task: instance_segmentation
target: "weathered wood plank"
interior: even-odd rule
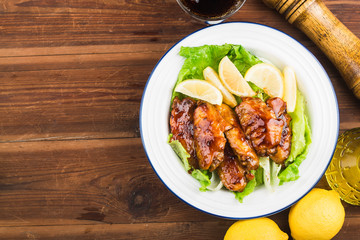
[[[216,220],[216,219],[211,222],[202,223],[196,222],[157,223],[129,224],[103,224],[88,226],[90,225],[78,225],[73,227],[63,226],[31,227],[14,227],[0,228],[0,235],[9,240],[14,239],[80,239],[122,239],[126,240],[135,239],[184,239],[191,236],[191,239],[222,239],[225,234],[227,228],[231,225],[231,221]]]
[[[141,139],[128,139],[112,140],[53,141],[20,143],[7,143],[0,144],[0,159],[2,159],[0,178],[0,222],[0,226],[57,224],[65,220],[68,224],[94,221],[114,223],[176,221],[180,218],[190,221],[196,212],[198,220],[202,219],[206,221],[209,216],[190,207],[171,194],[161,182],[153,171],[141,147]]]
[[[109,239],[122,239],[126,240],[131,239],[135,240],[142,239],[165,239],[182,240],[191,236],[191,239],[199,240],[208,239],[222,239],[226,233],[226,229],[231,225],[233,221],[219,220],[214,220],[210,222],[187,222],[165,223],[153,223],[131,224],[117,224],[79,225],[71,227],[66,225],[60,226],[55,226],[11,227],[0,228],[0,235],[9,240],[16,239],[70,239]],[[358,232],[353,230],[342,229],[338,235],[332,239],[337,240],[343,239],[352,240],[358,240]],[[360,226],[356,219],[349,219],[346,223],[345,227],[351,225],[355,228]],[[280,223],[279,225],[282,230],[290,234]]]
[[[6,41],[1,44],[0,85],[0,114],[5,117],[0,120],[1,141],[25,141],[41,139],[65,139],[133,137],[139,137],[137,116],[143,88],[149,74],[162,54],[177,40],[202,26],[191,21],[173,1],[161,1],[165,7],[152,7],[157,4],[144,1],[133,2],[109,1],[78,1],[18,1],[4,1],[0,8],[5,14],[0,17],[9,18],[2,21],[1,41]],[[274,11],[270,11],[259,1],[249,1],[231,19],[253,21],[276,27],[299,40],[318,58],[330,75],[338,96],[341,116],[341,130],[359,126],[359,103],[353,97],[332,65],[305,35],[284,21],[281,16]],[[339,6],[337,1],[327,1],[329,7],[343,17],[344,13],[353,13],[355,1],[347,1]],[[167,14],[166,18],[171,20],[160,25],[152,16],[160,14]],[[358,22],[357,14],[350,19],[345,18],[346,23]],[[118,20],[136,14],[135,21]],[[143,21],[145,16],[151,17],[153,21]],[[16,17],[18,13],[24,14],[20,20]],[[107,32],[106,27],[118,28]],[[170,6],[171,11],[163,11]],[[151,13],[144,11],[147,9],[152,9]]]
[[[26,141],[40,139],[58,139],[133,137],[139,137],[138,121],[140,102],[144,87],[150,73],[158,60],[169,46],[165,44],[137,44],[133,45],[77,47],[55,47],[39,48],[34,51],[30,48],[12,49],[1,49],[2,62],[0,69],[0,116],[1,142],[14,141]],[[320,54],[320,59],[332,80],[338,97],[341,117],[341,130],[360,126],[360,115],[359,102],[354,98],[329,61]],[[137,53],[138,49],[143,49],[144,53]]]
[[[89,1],[30,1],[18,0],[16,1],[3,1],[0,7],[0,12],[7,13],[0,16],[0,20],[2,24],[0,43],[3,48],[31,46],[54,46],[114,44],[147,43],[155,42],[160,43],[173,43],[190,33],[204,26],[194,21],[182,11],[175,1],[104,1],[100,2],[95,0]],[[278,14],[270,10],[260,1],[248,1],[238,13],[231,17],[228,21],[246,21],[266,24],[284,31],[299,40],[307,39],[302,33],[289,24]],[[359,14],[354,13],[355,0],[346,2],[345,4],[329,0],[325,2],[332,11],[356,34],[360,34],[360,30],[356,27],[359,21]],[[20,22],[17,14],[22,14]]]
[[[0,226],[63,225],[101,223],[119,223],[164,222],[193,221],[195,215],[197,221],[213,221],[214,218],[185,204],[170,192],[160,181],[151,167],[142,148],[140,139],[130,138],[128,139],[114,139],[67,141],[56,141],[5,143],[0,144],[0,158],[2,162],[0,170]],[[347,217],[360,217],[360,209],[352,208],[352,212],[347,212]],[[324,178],[319,182],[318,187],[330,189]],[[284,212],[279,218],[286,218],[286,212]]]
[[[0,196],[0,238],[11,239],[182,239],[222,239],[226,230],[234,221],[217,218],[201,212],[185,204],[170,192],[159,180],[147,160],[141,144],[138,119],[141,96],[148,77],[159,58],[178,40],[205,26],[194,21],[181,10],[173,0],[139,0],[135,1],[113,0],[100,1],[96,0],[69,1],[55,0],[14,0],[0,2]],[[328,73],[333,84],[338,98],[340,111],[340,132],[353,127],[360,127],[360,102],[354,98],[334,67],[311,41],[305,35],[285,21],[278,13],[269,9],[260,0],[246,2],[242,9],[228,20],[254,22],[271,26],[295,38],[315,55]],[[356,0],[323,0],[329,8],[355,35],[360,36],[360,2]],[[346,211],[346,220],[341,231],[335,239],[359,239],[360,209],[344,203]],[[271,217],[289,234],[287,218],[288,209]],[[330,189],[323,177],[316,187]]]

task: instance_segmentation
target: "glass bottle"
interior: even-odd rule
[[[356,205],[360,205],[360,171],[359,167],[360,163],[360,128],[354,128],[343,133],[339,137],[333,158],[325,174],[327,180],[331,188],[336,191],[340,194],[341,199],[350,204]]]

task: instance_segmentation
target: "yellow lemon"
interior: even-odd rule
[[[289,215],[289,224],[292,237],[296,240],[308,240],[312,239],[317,240],[328,240],[334,237],[340,230],[344,222],[345,214],[344,208],[340,200],[339,194],[333,190],[330,191],[316,188],[311,191],[295,205],[291,207]]]
[[[214,86],[210,83],[204,80],[193,79],[191,80],[186,80],[182,82],[176,86],[175,91],[197,99],[203,100],[216,105],[221,105],[223,100],[223,98],[221,92]]]
[[[253,96],[256,94],[245,80],[239,71],[230,59],[226,56],[220,61],[219,66],[219,75],[222,82],[226,89],[230,92],[236,95],[241,97],[246,96]]]
[[[266,93],[272,97],[278,97],[282,98],[283,96],[283,88],[284,90],[283,83],[283,76],[281,72],[278,68],[271,64],[265,63],[261,63],[253,66],[246,72],[245,76],[245,80],[253,83],[264,90]]]
[[[272,220],[268,218],[257,218],[259,219],[241,220],[236,222],[232,225],[230,227],[227,231],[225,235],[224,240],[288,240],[288,235],[284,232],[282,232],[276,223]]]
[[[287,104],[287,111],[289,112],[293,112],[295,109],[296,102],[297,88],[296,78],[294,70],[291,67],[287,66],[283,69],[284,83],[284,94],[283,99]]]
[[[203,70],[203,72],[204,78],[211,83],[220,90],[223,96],[223,101],[228,105],[233,108],[234,107],[237,105],[237,102],[235,98],[222,84],[217,73],[213,68],[209,67],[208,67]]]

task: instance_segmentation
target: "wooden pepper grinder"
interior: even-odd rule
[[[287,21],[294,25],[306,34],[326,55],[338,70],[346,82],[348,86],[353,92],[356,97],[360,100],[360,40],[334,16],[321,0],[263,0],[264,3],[271,8],[275,9],[284,16]]]

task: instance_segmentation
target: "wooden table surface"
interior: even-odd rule
[[[227,229],[234,221],[211,216],[187,205],[171,193],[161,182],[150,166],[142,145],[139,129],[139,110],[142,93],[150,73],[163,54],[180,39],[205,26],[189,18],[173,0],[1,0],[0,8],[0,239],[222,239]],[[317,47],[304,34],[284,20],[279,14],[265,6],[261,0],[248,0],[241,10],[227,21],[243,21],[261,23],[278,29],[295,38],[315,55],[329,74],[338,99],[340,111],[340,131],[360,126],[360,103],[347,88],[336,69]],[[360,2],[356,0],[323,0],[328,8],[353,32],[360,38]],[[360,239],[360,208],[344,203],[346,218],[343,227],[335,239]],[[281,229],[289,233],[287,217],[289,210],[269,217],[277,222]],[[329,189],[324,177],[316,186]]]

